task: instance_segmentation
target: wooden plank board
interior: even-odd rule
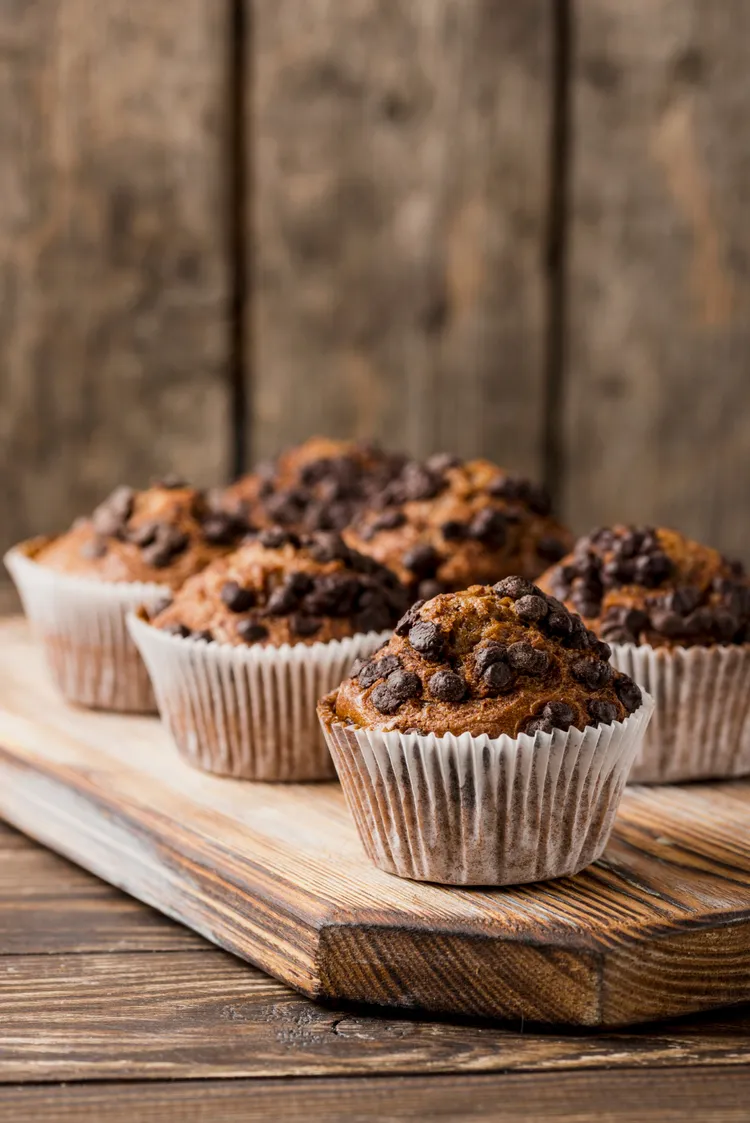
[[[750,192],[750,134],[745,126],[750,84],[750,8],[740,0],[719,4],[710,0],[585,0],[573,4],[574,28],[571,74],[572,137],[567,286],[569,341],[566,366],[565,469],[566,514],[579,532],[617,520],[674,525],[750,562],[750,526],[741,513],[746,509],[750,451],[747,357],[750,346],[750,231],[745,204]]]
[[[552,3],[548,0],[442,0],[405,4],[368,0],[332,4],[325,0],[248,0],[247,135],[249,230],[246,245],[249,294],[247,309],[248,444],[252,454],[265,456],[317,429],[334,436],[378,437],[418,454],[444,448],[465,455],[485,454],[521,471],[540,475],[544,421],[545,258],[552,65]]]
[[[616,831],[603,860],[577,878],[507,890],[455,890],[397,880],[368,865],[337,785],[251,785],[203,775],[180,762],[156,720],[74,711],[55,696],[21,621],[0,625],[0,814],[40,840],[312,997],[576,1024],[622,1024],[750,999],[750,840],[747,829],[747,783],[630,790],[624,800]]]
[[[175,6],[144,0],[15,0],[0,5],[0,370],[0,550],[26,536],[63,529],[76,516],[92,508],[116,483],[146,484],[152,476],[174,469],[206,483],[219,482],[228,470],[230,442],[227,373],[228,240],[225,230],[228,169],[224,111],[227,0],[188,0]]]
[[[750,1070],[696,1068],[653,1073],[632,1070],[606,1073],[526,1074],[448,1077],[390,1077],[342,1080],[320,1079],[283,1082],[264,1080],[201,1083],[199,1095],[194,1083],[95,1084],[67,1087],[15,1087],[0,1091],[0,1114],[17,1123],[98,1123],[104,1117],[112,1123],[167,1123],[180,1118],[195,1123],[266,1123],[271,1117],[294,1123],[383,1123],[405,1120],[421,1121],[438,1119],[443,1123],[580,1123],[602,1118],[611,1123],[682,1123],[690,1117],[705,1123],[746,1123],[750,1081]]]

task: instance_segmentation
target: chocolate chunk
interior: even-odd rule
[[[670,558],[662,551],[648,555],[637,557],[635,565],[635,577],[637,582],[647,587],[656,587],[664,581],[671,575],[673,567]]]
[[[394,509],[383,512],[371,525],[373,531],[391,530],[400,528],[406,521],[405,515],[399,510]]]
[[[585,659],[579,659],[571,664],[571,672],[574,678],[592,690],[598,689],[606,685],[611,681],[614,672],[609,664],[599,660]]]
[[[488,493],[511,502],[522,502],[535,513],[542,515],[549,515],[551,508],[550,500],[545,490],[520,477],[507,476],[499,477],[488,486]]]
[[[665,636],[673,638],[679,636],[685,632],[686,628],[686,624],[685,619],[676,613],[672,612],[665,608],[654,608],[651,612],[650,622],[653,629]]]
[[[134,544],[140,548],[144,548],[152,544],[156,539],[159,533],[161,524],[156,521],[148,521],[137,526],[129,528],[126,535],[128,541]]]
[[[408,634],[409,642],[413,648],[426,658],[436,661],[443,657],[443,637],[438,627],[430,621],[420,621],[411,627]]]
[[[97,507],[92,516],[92,523],[96,532],[103,537],[117,537],[121,535],[132,513],[135,499],[135,491],[131,488],[124,485],[115,489],[105,501]]]
[[[421,694],[421,682],[418,676],[414,673],[398,670],[389,675],[387,679],[375,687],[370,696],[372,703],[379,712],[386,714],[391,714],[396,712],[404,702]]]
[[[313,559],[321,563],[325,563],[336,560],[342,560],[347,561],[351,555],[351,551],[339,534],[330,532],[321,532],[314,535],[306,544],[308,551]]]
[[[589,699],[587,706],[588,712],[593,720],[591,724],[609,724],[616,720],[617,716],[617,707],[612,703],[598,699]]]
[[[406,464],[401,477],[400,483],[406,500],[422,500],[431,499],[438,495],[444,485],[440,474],[430,470],[426,465],[418,462],[411,462]]]
[[[442,524],[441,529],[442,536],[448,541],[454,541],[461,540],[469,536],[469,528],[467,524],[458,520],[448,520]]]
[[[210,630],[206,629],[202,629],[194,632],[192,638],[195,640],[202,640],[208,643],[213,642],[213,636]]]
[[[290,623],[290,629],[292,633],[302,637],[312,636],[318,632],[322,626],[322,621],[318,618],[301,613],[296,613],[291,616]]]
[[[539,732],[551,734],[555,728],[552,722],[548,718],[539,717],[529,721],[523,731],[531,736]]]
[[[259,543],[266,548],[273,549],[283,548],[286,544],[299,545],[299,540],[296,536],[285,530],[279,527],[272,527],[261,532],[258,538]]]
[[[634,712],[639,708],[642,703],[642,693],[640,687],[629,677],[625,675],[620,675],[616,678],[615,685],[615,689],[618,696],[623,705],[629,714]]]
[[[250,527],[246,520],[232,515],[227,512],[213,512],[202,522],[201,529],[205,541],[212,545],[223,546],[232,545],[242,535],[249,531]]]
[[[224,583],[220,592],[220,599],[229,610],[236,613],[244,613],[254,606],[256,602],[256,595],[253,590],[241,587],[236,581],[231,580]]]
[[[576,717],[572,707],[563,702],[553,701],[545,704],[541,713],[527,724],[525,732],[532,735],[538,731],[551,734],[556,728],[566,732],[570,727]]]
[[[443,583],[433,579],[426,579],[419,582],[417,590],[420,599],[426,601],[447,591],[446,587]]]
[[[507,661],[508,645],[495,641],[488,641],[485,646],[477,649],[475,653],[475,664],[478,674],[482,675],[487,668],[494,663]]]
[[[294,572],[288,574],[281,585],[277,586],[269,595],[265,609],[268,614],[275,615],[285,615],[295,610],[299,605],[303,597],[308,593],[312,586],[312,579],[307,573]]]
[[[95,537],[84,543],[79,550],[81,557],[91,560],[95,560],[106,555],[108,551],[108,547],[106,541],[99,537]]]
[[[430,545],[417,545],[406,551],[403,556],[403,565],[414,573],[416,577],[433,577],[441,563],[441,558],[437,551]]]
[[[608,663],[612,655],[612,650],[608,643],[597,638],[596,642],[591,645],[594,652],[603,662]]]
[[[313,614],[336,617],[345,617],[352,613],[362,587],[360,579],[353,575],[336,573],[322,575],[315,578],[311,589],[305,598],[305,609]]]
[[[635,562],[631,560],[622,558],[613,558],[602,567],[602,581],[605,587],[616,587],[632,583],[635,576]]]
[[[540,591],[538,587],[530,582],[519,576],[509,576],[496,583],[493,587],[493,591],[498,595],[502,597],[508,597],[515,601],[525,596],[540,595]]]
[[[551,562],[559,561],[566,554],[566,544],[555,537],[550,535],[545,535],[540,538],[536,547],[537,554],[546,561]]]
[[[571,599],[576,609],[582,616],[590,618],[596,617],[601,607],[601,595],[596,596],[596,591],[592,586],[578,585],[572,590]]]
[[[168,634],[183,638],[188,638],[192,634],[190,628],[183,624],[175,622],[164,626],[162,630]]]
[[[490,548],[499,549],[505,544],[507,536],[507,523],[503,514],[499,511],[488,508],[477,513],[472,520],[469,527],[469,532],[471,536]]]
[[[378,679],[385,678],[392,673],[401,669],[401,663],[397,656],[389,655],[383,657],[379,660],[372,660],[364,664],[357,674],[358,681],[361,687],[366,689],[374,684]]]
[[[497,661],[489,664],[483,672],[481,677],[484,683],[492,693],[496,694],[507,690],[513,683],[513,674],[510,668],[506,662]]]
[[[674,589],[663,598],[662,603],[667,610],[682,616],[686,616],[699,606],[701,598],[701,591],[691,586],[685,586]]]
[[[405,636],[411,628],[419,619],[419,611],[425,602],[422,598],[415,602],[397,623],[394,630],[396,635]]]
[[[548,605],[546,600],[543,596],[531,595],[527,595],[519,598],[515,603],[513,607],[516,614],[521,621],[525,623],[539,623],[548,613]]]
[[[466,684],[463,678],[454,672],[443,670],[432,675],[428,682],[428,688],[432,696],[440,701],[456,703],[462,700],[466,692]]]
[[[515,670],[533,676],[543,675],[548,669],[550,665],[550,659],[546,652],[535,648],[527,642],[521,641],[511,644],[508,648],[508,661]]]
[[[142,550],[142,558],[145,563],[155,568],[163,568],[167,566],[180,554],[186,550],[189,542],[188,535],[177,528],[166,524],[160,524],[153,542]]]
[[[571,615],[566,611],[562,611],[555,609],[551,609],[545,619],[544,624],[547,631],[555,635],[562,637],[570,635],[573,629],[573,624]]]
[[[238,636],[247,644],[258,642],[267,638],[269,634],[268,629],[262,624],[252,620],[246,619],[238,622],[236,630]]]

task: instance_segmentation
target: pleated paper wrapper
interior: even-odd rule
[[[647,645],[613,644],[611,661],[615,667],[629,675],[654,697],[656,709],[631,773],[630,783],[667,783],[691,780],[735,777],[750,773],[750,645],[677,648],[655,648]]]
[[[122,712],[156,713],[156,703],[147,671],[129,634],[126,623],[127,614],[140,605],[150,605],[171,592],[169,587],[160,584],[97,581],[59,572],[36,562],[33,557],[46,540],[34,539],[16,546],[5,555],[5,564],[17,587],[34,635],[43,648],[53,677],[62,694],[68,701],[92,708]]]
[[[148,624],[140,614],[131,615],[127,624],[148,668],[162,719],[183,758],[201,770],[249,780],[296,782],[333,779],[336,775],[316,713],[317,699],[341,684],[356,659],[370,656],[391,633],[363,633],[342,639],[310,644],[242,647],[171,635]]]
[[[624,721],[584,729],[508,737],[403,734],[355,728],[335,720],[335,693],[322,701],[318,711],[344,791],[366,852],[377,867],[404,878],[456,885],[507,885],[546,880],[578,872],[600,856],[608,840],[626,781],[653,709],[653,701],[644,695],[642,706]]]

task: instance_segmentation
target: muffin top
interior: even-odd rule
[[[242,518],[212,509],[205,494],[176,480],[167,479],[141,492],[125,486],[117,487],[90,517],[78,520],[68,532],[48,541],[34,553],[34,561],[61,572],[107,582],[154,582],[176,588],[215,559],[235,547],[250,528]]]
[[[374,444],[314,437],[300,445],[288,450],[274,460],[264,463],[229,487],[224,494],[224,504],[228,511],[246,513],[259,525],[280,525],[296,531],[340,530],[347,526],[369,499],[400,471],[405,459],[401,454],[389,453]]]
[[[719,552],[689,539],[675,530],[618,525],[599,529],[578,541],[573,552],[540,579],[540,585],[580,613],[592,629],[605,641],[666,647],[743,643],[750,641],[750,587],[740,564],[727,561]]]
[[[417,598],[427,599],[442,592],[465,588],[476,583],[490,583],[513,573],[532,579],[573,545],[570,533],[550,516],[550,503],[544,490],[522,478],[513,476],[486,460],[464,461],[442,454],[423,462],[411,461],[371,499],[371,507],[344,534],[349,544],[392,568]]]
[[[610,649],[590,632],[579,617],[522,577],[510,576],[492,587],[478,586],[415,604],[400,621],[391,640],[367,661],[352,668],[352,676],[341,685],[332,704],[336,719],[356,726],[388,731],[495,736],[584,727],[624,719],[642,703],[638,685],[609,665]]]
[[[248,540],[234,552],[212,563],[177,592],[172,601],[153,607],[151,624],[174,634],[235,645],[311,643],[392,628],[408,603],[405,591],[390,570],[348,548],[335,532],[321,532],[300,537],[279,527],[261,531],[257,538]]]

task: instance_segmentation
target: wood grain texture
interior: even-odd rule
[[[119,482],[142,484],[169,468],[214,483],[227,471],[229,437],[227,364],[226,158],[224,111],[226,0],[190,0],[177,6],[146,1],[10,0],[0,7],[0,469],[4,483],[0,497],[0,548],[28,535],[61,529]]]
[[[750,139],[745,125],[750,83],[750,9],[739,0],[718,5],[709,0],[587,0],[574,3],[570,247],[567,287],[570,339],[567,359],[565,481],[567,514],[580,531],[615,520],[673,525],[750,561],[750,532],[744,517],[750,461],[747,355],[750,344],[750,234],[745,203],[750,194]]]
[[[275,1118],[294,1123],[386,1123],[396,1120],[440,1120],[444,1123],[546,1123],[579,1123],[600,1118],[615,1123],[682,1123],[688,1117],[707,1123],[745,1123],[750,1092],[750,1071],[733,1069],[695,1069],[658,1073],[630,1072],[500,1075],[467,1077],[395,1078],[388,1077],[340,1081],[324,1079],[293,1081],[280,1086],[278,1081],[203,1082],[198,1096],[194,1083],[98,1084],[66,1088],[44,1087],[9,1088],[0,1092],[0,1116],[16,1123],[97,1123],[104,1116],[113,1123],[166,1123],[178,1118],[186,1123],[250,1123]]]
[[[750,998],[750,854],[746,803],[726,793],[727,785],[629,789],[606,857],[578,878],[508,890],[454,890],[399,881],[367,864],[338,786],[255,785],[203,775],[181,763],[155,720],[82,712],[67,707],[53,694],[22,622],[8,621],[0,625],[0,813],[28,833],[312,997],[579,1024],[618,1024],[696,1010]]]
[[[546,232],[552,32],[549,0],[510,4],[502,0],[435,0],[419,5],[367,0],[332,5],[324,0],[250,0],[248,151],[252,235],[247,243],[251,298],[248,309],[251,450],[263,456],[318,429],[334,436],[378,437],[420,453],[444,447],[465,455],[485,454],[533,475],[540,471],[543,423],[544,241]]]

